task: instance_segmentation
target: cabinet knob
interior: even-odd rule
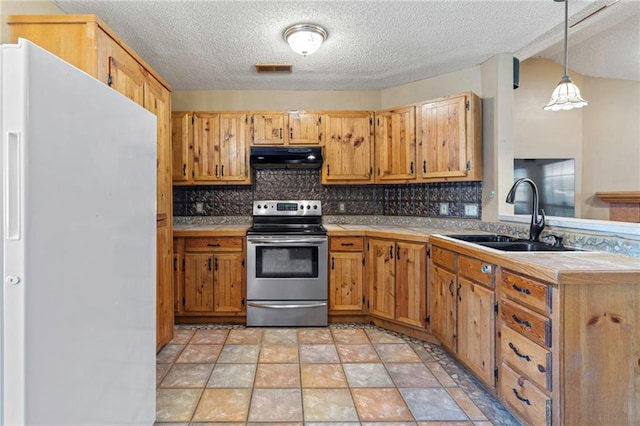
[[[492,269],[493,268],[489,265],[482,265],[481,268],[481,272],[484,273],[491,273]]]

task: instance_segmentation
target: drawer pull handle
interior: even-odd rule
[[[354,246],[354,243],[341,243],[341,246]]]
[[[526,320],[522,320],[518,318],[514,313],[512,316],[512,318],[515,322],[528,328],[531,328],[532,326],[530,322]]]
[[[530,400],[526,398],[524,398],[520,396],[515,388],[512,388],[513,391],[517,399],[525,403],[530,406],[531,404]]]
[[[512,288],[518,292],[528,295],[532,294],[530,290],[526,288],[522,288],[514,284],[513,283]]]
[[[484,273],[491,273],[491,266],[489,265],[482,265],[481,268],[481,272]]]
[[[524,355],[520,353],[513,343],[509,342],[509,346],[512,350],[517,356],[526,360],[527,361],[531,361],[531,359],[528,355]]]
[[[449,287],[449,291],[451,295],[452,296],[453,296],[453,292],[452,287],[454,283],[453,278],[450,282]]]
[[[220,244],[218,243],[210,243],[206,245],[209,247],[220,247]]]

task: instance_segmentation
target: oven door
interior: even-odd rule
[[[328,293],[327,273],[328,251],[328,238],[324,236],[269,235],[252,235],[247,237],[247,300],[326,300]]]

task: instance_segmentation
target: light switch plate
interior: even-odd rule
[[[464,207],[464,215],[470,217],[477,217],[478,215],[478,209],[477,205],[473,204],[465,204]]]
[[[346,211],[346,207],[344,202],[340,202],[338,206],[339,210],[339,212],[344,213]]]
[[[442,215],[448,215],[449,213],[449,207],[448,203],[440,203],[439,206],[439,214]]]
[[[196,202],[196,213],[203,213],[204,211],[204,206],[202,202]]]

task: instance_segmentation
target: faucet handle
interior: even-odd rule
[[[540,209],[540,214],[541,216],[537,224],[540,228],[544,228],[545,224],[545,214],[544,209]]]

